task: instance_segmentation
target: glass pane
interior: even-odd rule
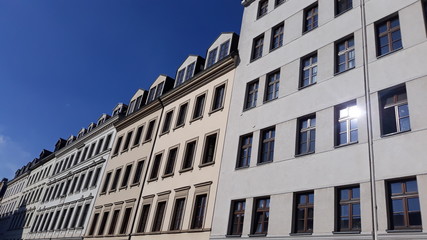
[[[398,183],[394,183],[390,184],[391,192],[393,194],[403,193],[402,192],[402,186],[401,182],[396,182]]]
[[[301,124],[301,127],[302,129],[307,128],[308,124],[308,120],[303,120]]]
[[[353,215],[360,216],[360,204],[353,204],[352,207],[352,211]]]
[[[309,203],[314,203],[314,195],[315,194],[311,193],[309,195]]]
[[[420,211],[420,209],[419,198],[408,198],[408,203],[407,201],[408,206],[408,210],[411,211]]]
[[[406,117],[399,120],[400,127],[400,131],[406,131],[410,130],[410,124],[409,117]]]
[[[307,229],[308,231],[312,231],[313,227],[313,219],[308,219],[307,222]]]
[[[394,50],[402,48],[402,44],[400,40],[399,41],[393,42],[392,45],[392,49]]]
[[[350,68],[356,67],[355,66],[354,54],[350,54],[353,56],[350,56],[350,59],[353,59],[349,61],[348,66]]]
[[[305,211],[302,209],[298,209],[297,214],[297,219],[304,219],[304,215]]]
[[[313,208],[309,208],[307,209],[308,211],[308,218],[313,218]]]
[[[350,129],[352,130],[357,129],[358,125],[358,123],[357,119],[351,119],[350,124]]]
[[[359,199],[360,197],[360,188],[356,187],[357,188],[353,188],[352,191],[352,198],[355,199]]]
[[[340,208],[340,215],[343,217],[348,217],[349,215],[349,205],[341,205]]]
[[[399,19],[397,18],[393,20],[392,19],[390,26],[391,24],[391,28],[393,28],[399,26]]]
[[[400,31],[396,31],[391,34],[392,37],[392,41],[396,41],[401,39],[401,35]]]
[[[420,226],[422,225],[421,214],[420,212],[410,212],[409,215],[409,225],[414,226]]]
[[[338,45],[338,50],[339,52],[345,50],[345,45],[346,44],[342,43]]]
[[[339,135],[339,144],[347,144],[347,133],[342,133],[340,134]]]
[[[315,150],[315,141],[313,140],[310,141],[309,152],[314,152]]]
[[[301,154],[302,153],[306,153],[307,151],[307,143],[301,143],[299,149],[299,153]]]
[[[342,118],[347,117],[349,113],[348,108],[343,108],[345,109],[341,109],[339,113],[339,117]]]
[[[380,53],[381,55],[385,54],[389,52],[389,48],[388,45],[380,48]]]
[[[392,201],[392,211],[395,212],[403,212],[403,200],[401,199],[395,199],[393,200]]]
[[[344,55],[339,55],[338,58],[338,63],[344,63],[346,60],[346,55],[342,54]]]
[[[300,134],[300,142],[303,143],[307,142],[307,134],[309,133],[306,132],[304,132]]]
[[[310,121],[310,126],[314,127],[316,124],[316,118],[311,118]]]
[[[402,105],[398,107],[399,117],[404,117],[409,116],[409,111],[408,106],[409,105],[405,104],[403,105]]]
[[[339,132],[346,132],[347,130],[347,122],[345,121],[343,121],[339,123]]]
[[[386,31],[387,29],[387,28],[386,24],[383,24],[378,27],[378,32],[381,33]]]
[[[300,195],[299,200],[299,202],[297,203],[302,204],[306,203],[307,200],[305,199],[307,199],[306,196],[307,195]]]
[[[340,225],[341,229],[348,229],[349,227],[349,218],[345,217],[346,218],[341,218]]]
[[[297,223],[297,231],[299,232],[304,231],[304,220],[298,220]]]
[[[394,213],[393,216],[393,220],[394,226],[404,226],[404,217],[403,213]]]
[[[407,181],[406,184],[406,192],[418,192],[417,185],[417,184],[416,180],[409,180],[411,181]]]
[[[379,44],[381,47],[388,46],[388,37],[386,36],[382,36],[384,37],[380,37],[379,40]]]
[[[348,200],[349,198],[349,191],[348,189],[344,189],[340,191],[340,200]]]
[[[354,39],[349,39],[348,42],[348,46],[350,47],[354,46]]]
[[[358,131],[356,130],[354,130],[350,132],[350,141],[352,142],[356,142],[358,139]]]
[[[361,218],[359,217],[353,217],[352,226],[353,230],[356,229],[361,229]]]

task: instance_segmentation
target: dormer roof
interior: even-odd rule
[[[55,152],[59,150],[65,146],[67,141],[67,140],[60,138],[59,138],[55,145],[55,149],[54,150]]]
[[[193,55],[189,55],[177,70],[176,75],[175,87],[179,86],[180,85],[186,81],[190,79],[195,75],[202,70],[205,62],[205,59],[200,56]]]
[[[103,123],[108,119],[110,118],[110,115],[104,113],[104,114],[101,115],[97,121],[97,126],[101,125]]]
[[[114,109],[113,108],[112,116],[115,116],[126,112],[127,110],[127,105],[123,103],[118,103]]]
[[[142,89],[138,89],[131,99],[129,103],[129,105],[126,116],[140,109],[146,102],[147,97],[148,95],[148,91]]]
[[[80,137],[84,136],[84,134],[88,131],[84,128],[82,128],[78,133],[77,138],[82,138]]]
[[[218,37],[207,50],[205,70],[206,69],[210,67],[219,61],[223,59],[231,53],[237,50],[239,37],[236,33],[228,32],[224,32],[226,33],[221,33]]]
[[[148,104],[149,103],[161,96],[173,88],[174,81],[175,80],[170,77],[166,75],[159,75],[159,77],[155,80],[151,86],[149,91],[146,103]]]

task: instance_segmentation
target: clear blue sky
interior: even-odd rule
[[[0,0],[0,178],[4,177],[13,178],[15,171],[39,155],[44,148],[52,151],[56,142],[60,137],[65,138],[96,121],[102,113],[110,113],[118,102],[127,103],[138,88],[148,88],[160,73],[175,77],[175,71],[190,53],[205,57],[206,50],[221,32],[239,32],[243,10],[239,0],[132,0],[41,0],[37,1],[23,0]]]

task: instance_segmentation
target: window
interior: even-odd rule
[[[177,119],[176,123],[176,127],[179,127],[184,125],[185,123],[186,114],[188,106],[188,103],[183,103],[185,104],[180,105]]]
[[[255,107],[256,107],[257,102],[257,98],[259,83],[258,79],[247,84],[246,96],[245,105],[245,109],[249,109]]]
[[[144,161],[139,161],[137,164],[133,179],[132,184],[136,184],[139,183],[142,175],[143,165],[144,165]]]
[[[215,48],[213,50],[209,51],[208,55],[207,68],[213,65],[216,61],[217,51],[219,49]]]
[[[69,226],[70,221],[71,223],[71,218],[74,212],[74,207],[71,207],[69,210],[69,211],[64,223],[63,229],[67,229]],[[37,223],[37,218],[36,221]]]
[[[162,82],[157,85],[156,98],[160,97],[163,93],[164,87],[164,82]]]
[[[106,176],[104,181],[104,185],[103,185],[101,193],[105,193],[107,190],[109,183],[112,173],[113,172],[108,172]]]
[[[388,184],[389,198],[389,227],[391,230],[408,229],[421,229],[422,225],[420,205],[418,191],[417,183],[416,179],[408,179],[406,180],[402,180],[390,182]]]
[[[154,125],[156,120],[151,120],[149,123],[147,131],[145,137],[144,141],[150,141],[152,138],[153,133],[154,129]]]
[[[263,47],[264,37],[264,33],[253,40],[253,44],[252,51],[251,60],[255,60],[261,57],[262,57]]]
[[[103,149],[103,151],[107,150],[109,146],[112,136],[112,134],[109,134],[106,139]]]
[[[314,54],[309,56],[302,59],[302,63],[301,61],[302,67],[301,81],[300,88],[305,87],[310,85],[316,83],[317,79],[317,73],[318,69],[317,64],[317,53]]]
[[[182,84],[184,79],[185,69],[183,69],[179,71],[178,74],[177,79],[176,86],[178,86]]]
[[[125,171],[122,181],[121,186],[122,188],[127,186],[129,181],[130,176],[132,168],[132,165],[127,165]]]
[[[227,41],[223,43],[220,45],[220,49],[219,54],[218,61],[223,59],[228,55],[230,43],[230,40],[227,40]]]
[[[79,181],[75,191],[77,191],[77,192],[81,190],[82,188],[82,186],[85,176],[84,172],[82,175],[80,175]],[[59,190],[58,194],[58,196],[60,192]]]
[[[317,4],[308,8],[304,10],[304,32],[307,32],[312,30],[318,27],[318,8]]]
[[[258,198],[260,199],[256,199],[254,209],[254,219],[252,229],[252,234],[267,234],[268,229],[269,215],[270,202],[270,198]]]
[[[89,211],[90,204],[88,203],[84,206],[79,223],[77,227],[82,228],[85,221],[88,213]]]
[[[337,114],[336,123],[336,145],[338,146],[358,142],[358,123],[359,111],[355,101],[350,102],[336,107],[336,116]]]
[[[314,200],[314,194],[313,192],[309,192],[307,193],[301,193],[296,195],[295,218],[295,233],[312,233],[313,229],[313,222]]]
[[[93,218],[91,227],[88,234],[89,235],[91,236],[94,235],[95,230],[98,220],[100,213],[95,213]],[[77,218],[76,216],[75,218]]]
[[[95,187],[97,185],[98,179],[100,175],[101,171],[102,168],[100,167],[98,168],[97,168],[93,179],[92,182],[91,187]]]
[[[120,168],[115,171],[115,175],[111,186],[110,191],[115,191],[117,189],[117,185],[121,174],[122,169]]]
[[[299,119],[299,125],[297,155],[301,154],[314,153],[315,149],[315,142],[316,124],[316,120],[315,116],[310,116],[303,118]]]
[[[336,0],[335,2],[336,12],[336,16],[341,14],[353,8],[352,3],[353,0]]]
[[[144,126],[139,126],[136,132],[136,134],[133,144],[133,146],[135,146],[139,144],[140,144],[142,134]]]
[[[148,204],[144,204],[146,205],[143,205],[139,221],[139,223],[137,231],[138,233],[145,232],[145,230],[148,219],[150,207],[152,205]]]
[[[120,136],[117,141],[113,154],[113,155],[117,155],[119,153],[121,142],[122,144],[123,136]]]
[[[377,56],[381,56],[388,53],[398,50],[402,48],[402,42],[400,28],[399,17],[395,16],[384,21],[376,24],[377,44],[378,49],[377,50]]]
[[[197,141],[195,139],[194,141],[188,142],[186,145],[185,152],[183,160],[182,170],[191,169],[193,165],[193,161],[195,154]]]
[[[214,162],[215,150],[216,149],[217,133],[215,133],[206,137],[202,160],[202,164],[206,164]]]
[[[336,73],[344,72],[345,71],[355,67],[355,54],[354,43],[354,39],[355,38],[351,37],[336,43]]]
[[[173,115],[173,110],[170,111],[166,113],[162,129],[162,133],[166,133],[169,132],[170,128]]]
[[[278,98],[279,91],[280,77],[280,71],[276,71],[267,75],[266,87],[265,94],[265,98],[264,96],[265,101],[270,101],[274,99]]]
[[[284,24],[282,23],[276,26],[272,29],[272,34],[271,41],[270,50],[273,50],[282,46],[283,44],[284,25]]]
[[[135,106],[135,100],[132,100],[130,103],[127,113],[127,115],[131,114],[134,110]]]
[[[147,99],[147,103],[151,102],[155,99],[156,95],[155,92],[156,94],[156,90],[157,86],[154,87],[149,90],[148,98]]]
[[[257,16],[259,18],[265,15],[266,13],[267,15],[268,9],[268,0],[261,0],[259,3],[258,7],[258,11]]]
[[[132,209],[133,208],[126,208],[125,211],[122,221],[122,224],[120,228],[119,234],[125,234],[127,231],[129,222]]]
[[[191,224],[191,229],[202,229],[203,227],[205,212],[207,201],[207,194],[203,194],[201,195],[197,195],[195,199],[195,204],[193,210],[193,214]]]
[[[203,116],[204,106],[205,102],[206,94],[202,94],[196,98],[196,100],[193,113],[192,119],[197,119],[202,117]]]
[[[225,90],[225,84],[223,84],[215,88],[214,92],[212,108],[211,111],[215,111],[221,109],[223,106]]]
[[[401,132],[408,131],[411,129],[410,124],[409,110],[408,106],[407,95],[405,86],[400,86],[400,87],[388,89],[379,92],[380,102],[380,111],[381,127],[382,135],[384,135]]]
[[[267,129],[261,131],[261,138],[260,142],[261,146],[260,157],[257,163],[261,163],[272,162],[274,157],[274,151],[275,131],[275,127]]]
[[[132,131],[128,133],[126,137],[125,143],[124,144],[122,152],[123,151],[127,151],[129,147],[133,133],[133,131]]]
[[[103,213],[103,215],[100,226],[98,232],[97,236],[98,235],[103,235],[104,233],[104,229],[107,223],[107,222],[109,215],[109,213],[111,212],[107,211]]]
[[[177,147],[170,149],[168,155],[167,161],[164,173],[165,176],[173,174],[175,164],[178,150],[178,147]]]
[[[361,224],[360,201],[360,189],[358,185],[354,187],[350,187],[342,188],[338,189],[338,198],[337,215],[338,219],[337,224],[337,231],[361,231]]]
[[[164,154],[160,153],[156,155],[154,160],[152,170],[151,168],[150,180],[156,180],[158,177],[158,175],[160,168],[162,156]]]
[[[115,231],[117,223],[118,218],[120,213],[120,209],[116,209],[116,211],[115,209],[113,215],[108,232],[109,235],[111,235],[115,233]]]
[[[176,199],[171,222],[170,230],[179,230],[181,229],[181,225],[184,213],[185,203],[185,198],[178,198],[180,199]]]
[[[83,189],[88,189],[90,182],[91,179],[93,174],[93,171],[92,170],[88,172],[88,175],[86,179],[85,183],[83,187]],[[66,192],[66,191],[67,190],[63,191]],[[67,184],[68,186],[68,183]]]
[[[157,204],[157,208],[153,222],[152,231],[153,232],[159,232],[161,229],[162,224],[163,220],[163,218],[166,206],[166,201],[162,201],[164,202],[160,202]]]
[[[195,62],[194,62],[189,65],[188,66],[186,70],[185,81],[191,78],[192,77],[193,77],[194,70],[195,66]]]
[[[73,221],[70,226],[70,228],[74,228],[76,225],[82,208],[82,205],[78,205],[76,210],[75,215],[73,219]],[[96,226],[96,223],[99,216],[99,215],[98,213],[98,217],[94,216],[94,220],[96,217],[96,221],[92,221],[94,222],[93,223],[95,222],[95,226],[92,223],[92,227],[97,227]],[[93,228],[92,234],[88,234],[93,236],[94,230]]]
[[[245,211],[245,200],[239,200],[237,201],[233,201],[231,207],[232,207],[230,220],[229,229],[229,234],[232,235],[241,235],[242,233],[244,219]]]
[[[101,152],[101,148],[104,140],[104,138],[103,138],[99,140],[95,153],[95,155],[97,155]],[[71,158],[71,162],[72,160],[72,159],[74,156],[74,154]]]
[[[275,0],[275,7],[276,7],[284,3],[286,0]]]

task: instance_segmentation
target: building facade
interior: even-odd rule
[[[417,0],[402,1],[308,0],[243,0],[244,11],[239,46],[240,63],[236,71],[229,116],[211,239],[225,239],[229,237],[260,239],[427,239],[425,227],[427,220],[427,165],[424,158],[424,147],[427,140],[426,108],[427,72],[423,59],[427,49],[426,26],[426,2]]]

